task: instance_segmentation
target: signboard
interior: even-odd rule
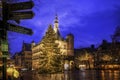
[[[9,57],[9,56],[8,52],[3,52],[2,58],[3,57]]]
[[[8,24],[8,28],[7,26],[8,29],[7,30],[16,32],[24,34],[32,35],[33,34],[32,30],[24,27],[18,26],[12,24]]]
[[[26,19],[31,19],[34,15],[32,11],[26,11],[24,12],[12,12],[9,17],[9,19],[13,20]]]
[[[8,45],[7,41],[1,41],[1,51],[4,52],[8,52]],[[4,55],[4,54],[3,53],[3,55]]]
[[[17,3],[7,4],[9,11],[13,11],[20,10],[30,9],[34,6],[33,1],[28,1],[30,2],[25,2]]]

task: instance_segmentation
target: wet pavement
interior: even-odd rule
[[[85,71],[73,71],[75,72],[71,71],[65,71],[64,73],[50,74],[37,74],[36,72],[28,71],[24,72],[23,74],[24,80],[120,80],[120,70],[87,70]]]

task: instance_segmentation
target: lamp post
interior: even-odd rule
[[[6,70],[7,58],[6,54],[8,54],[8,50],[7,37],[7,17],[8,13],[7,10],[8,12],[5,0],[2,0],[2,31],[3,29],[2,33],[3,33],[1,41],[1,47],[3,55],[2,58],[3,65],[2,74],[2,78],[3,80],[7,80],[6,75]]]

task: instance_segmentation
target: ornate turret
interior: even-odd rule
[[[56,14],[54,22],[54,30],[56,35],[55,35],[57,39],[60,39],[58,40],[62,39],[60,34],[58,26],[59,26],[58,20],[58,16]]]
[[[58,16],[56,14],[54,22],[54,30],[56,34],[58,32],[58,28],[59,24],[58,21]]]

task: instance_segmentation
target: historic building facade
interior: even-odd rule
[[[45,45],[50,44],[48,40],[48,43],[45,43],[45,37],[47,40],[48,34],[51,33],[52,29],[54,31],[55,35],[54,34],[55,42],[56,43],[59,45],[57,46],[60,50],[60,54],[66,56],[70,56],[71,57],[72,56],[73,58],[74,54],[74,36],[72,34],[68,34],[65,40],[60,34],[59,27],[59,25],[58,17],[56,14],[54,22],[54,27],[51,25],[49,25],[48,29],[42,39],[38,44],[35,44],[34,40],[32,43],[32,68],[34,69],[38,69],[40,65],[40,61],[39,63],[41,57],[43,56],[42,53],[42,51],[44,47],[43,48],[43,43],[47,44]],[[53,37],[52,33],[51,35],[49,35],[49,36]],[[51,28],[51,31],[50,30]],[[51,53],[52,55],[52,52]]]
[[[23,41],[22,51],[18,53],[17,52],[14,56],[15,62],[15,66],[19,67],[20,68],[25,68],[29,70],[33,69],[32,68],[32,57],[31,44],[25,43]]]
[[[32,68],[32,55],[31,44],[25,43],[23,43],[22,56],[21,62],[23,67],[28,69],[31,70]]]
[[[22,57],[21,52],[17,53],[15,53],[13,60],[14,58],[14,65],[17,67],[22,68],[22,61],[21,63]]]

